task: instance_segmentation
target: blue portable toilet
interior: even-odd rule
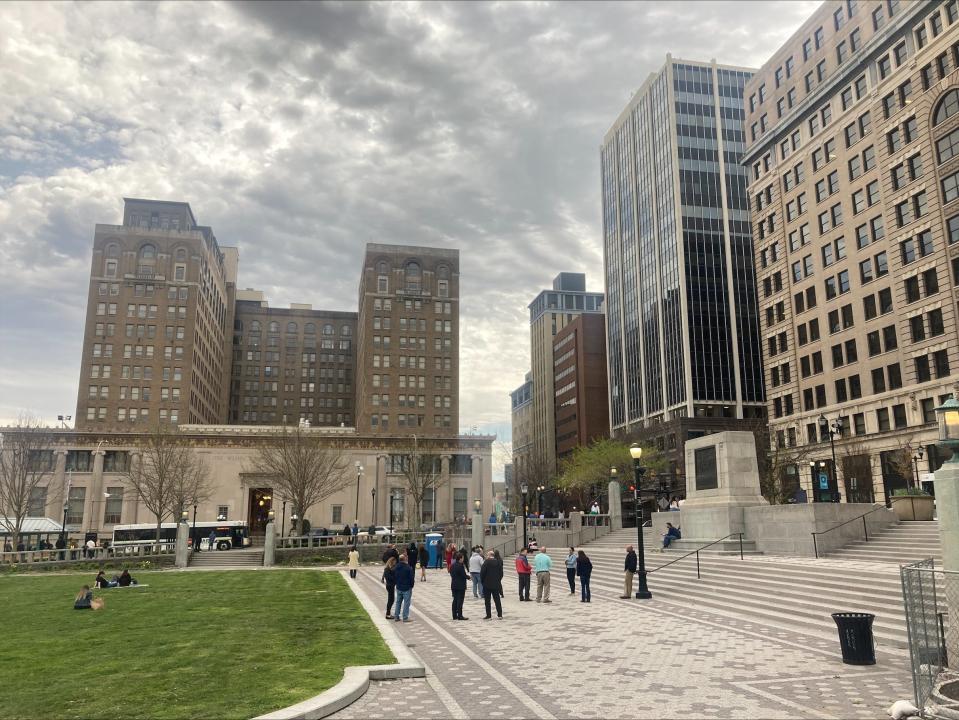
[[[437,567],[438,551],[438,545],[444,534],[437,532],[430,532],[425,535],[425,542],[429,555],[429,562],[428,567]]]

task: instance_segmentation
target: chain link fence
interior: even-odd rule
[[[949,607],[959,606],[959,573],[935,568],[932,558],[901,567],[901,578],[916,707],[927,717],[926,710],[941,673],[948,668],[950,658],[959,659],[956,634],[949,625]]]

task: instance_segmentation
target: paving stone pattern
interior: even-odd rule
[[[468,593],[464,610],[469,622],[453,622],[450,618],[450,590],[446,573],[431,571],[429,582],[415,584],[411,622],[395,624],[401,637],[428,666],[426,679],[374,682],[365,696],[333,718],[757,718],[881,718],[892,700],[912,697],[907,660],[901,652],[879,654],[877,666],[843,666],[837,642],[714,613],[676,602],[620,600],[621,578],[594,574],[590,605],[566,591],[564,573],[554,573],[552,604],[520,603],[517,599],[515,574],[507,567],[504,619],[483,620],[483,603]],[[363,568],[357,581],[379,607],[386,602],[378,568]]]

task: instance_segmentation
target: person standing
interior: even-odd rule
[[[404,554],[400,556],[400,560],[395,569],[396,592],[395,621],[409,622],[409,615],[412,597],[413,588],[415,583],[415,574],[413,568],[409,565],[407,556]]]
[[[474,597],[477,599],[483,595],[483,588],[480,576],[483,563],[483,557],[479,550],[479,547],[474,547],[471,555],[469,559],[469,570],[472,581],[472,590]]]
[[[591,603],[590,580],[592,569],[592,564],[590,560],[583,550],[579,550],[576,565],[576,574],[580,577],[581,591],[581,602]]]
[[[445,565],[448,573],[450,571],[452,564],[454,554],[455,555],[457,548],[455,544],[451,543],[446,547],[445,558]]]
[[[495,604],[498,618],[503,618],[501,597],[503,570],[502,563],[494,555],[493,551],[489,551],[481,569],[481,580],[483,587],[486,614],[484,619],[491,619],[491,599]]]
[[[530,601],[530,581],[532,569],[528,559],[528,550],[524,546],[520,551],[515,561],[515,566],[519,583],[519,597],[520,601]]]
[[[463,552],[458,552],[454,558],[453,564],[450,570],[451,580],[452,604],[452,620],[468,620],[463,614],[463,608],[468,576],[465,565],[465,558]]]
[[[434,547],[435,547],[436,556],[435,567],[437,569],[441,568],[444,560],[445,554],[445,544],[442,537],[438,539],[438,540]]]
[[[493,536],[497,535],[497,525],[496,527],[497,519],[495,511],[491,511],[488,521],[491,527],[491,533]]]
[[[215,530],[212,530],[208,539],[208,549],[212,551],[216,549],[216,540],[217,538]]]
[[[357,547],[354,545],[351,549],[348,555],[348,561],[347,565],[349,569],[350,577],[355,579],[357,575],[357,571],[359,567],[359,553]]]
[[[624,571],[624,595],[621,596],[621,599],[630,599],[632,596],[632,589],[634,576],[637,571],[637,556],[632,545],[626,546],[626,553]]]
[[[544,545],[534,558],[533,569],[537,577],[537,603],[541,602],[550,603],[550,585],[552,560],[547,553],[547,549]]]
[[[598,501],[594,501],[591,507],[590,512],[591,515],[596,515],[600,514],[600,509]]]
[[[394,619],[391,610],[395,600],[396,570],[397,560],[391,556],[387,560],[382,576],[381,581],[386,587],[387,593],[386,620]]]
[[[382,556],[382,560],[384,564],[388,562],[390,558],[395,558],[398,562],[399,554],[394,543],[390,543],[387,547]]]
[[[418,555],[420,570],[420,580],[425,582],[427,578],[425,572],[428,562],[429,557],[425,543],[420,543],[418,550]]]
[[[578,573],[576,568],[577,556],[575,548],[571,546],[565,562],[567,577],[571,595],[575,594],[575,579]]]
[[[355,520],[351,527],[351,532],[353,539],[353,543],[355,546],[357,542],[358,532],[359,532],[357,523]]]
[[[411,540],[406,550],[408,561],[411,567],[415,569],[417,565],[418,559],[418,550],[417,546],[415,542]]]

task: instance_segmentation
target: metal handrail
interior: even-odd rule
[[[867,525],[865,520],[866,516],[883,509],[887,509],[885,505],[878,505],[877,507],[859,516],[843,522],[824,531],[817,531],[811,532],[814,544],[814,552],[815,558],[819,558],[817,541],[816,536],[821,534],[825,534],[846,525],[861,519],[863,524],[863,529],[865,541],[869,541]]]
[[[699,552],[704,549],[728,539],[734,536],[738,536],[739,544],[740,559],[744,560],[743,551],[743,532],[732,533],[717,540],[711,542],[687,553],[663,565],[657,567],[652,570],[648,570],[644,573],[648,575],[652,573],[665,568],[692,555],[696,554],[697,572],[697,579],[701,579],[700,569]]]

